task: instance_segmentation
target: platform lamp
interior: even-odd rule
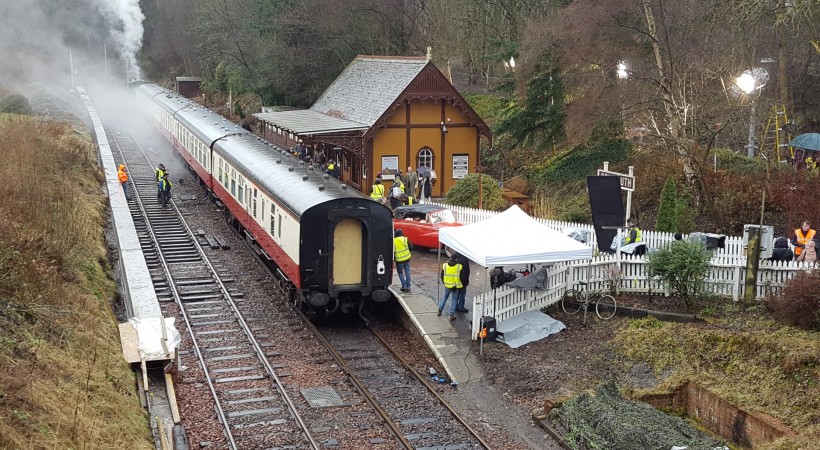
[[[762,91],[769,79],[769,74],[765,69],[758,67],[745,71],[735,79],[735,85],[750,102],[751,106],[748,140],[746,147],[747,151],[747,156],[751,158],[754,157],[755,149],[755,124],[756,102]]]

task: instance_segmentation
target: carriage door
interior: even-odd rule
[[[361,221],[353,218],[345,218],[338,222],[335,227],[333,240],[334,244],[333,253],[333,285],[351,285],[362,284],[362,271],[363,227]]]

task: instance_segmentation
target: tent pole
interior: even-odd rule
[[[482,299],[481,310],[481,317],[479,318],[480,332],[479,334],[480,338],[480,357],[484,358],[483,357],[483,344],[484,338],[481,332],[484,327],[483,319],[485,315],[485,308],[486,300],[482,294],[481,298]],[[482,288],[487,286],[488,269],[489,268],[485,267],[485,271],[484,284]]]
[[[436,277],[437,281],[437,295],[436,302],[437,306],[441,298],[440,287],[441,282],[441,278],[439,274],[438,273]],[[441,245],[440,242],[437,251],[437,267],[440,271],[442,266],[441,261]]]

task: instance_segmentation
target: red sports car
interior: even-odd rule
[[[443,227],[462,226],[463,224],[456,222],[452,211],[437,205],[424,204],[402,206],[395,209],[393,222],[394,229],[401,229],[410,242],[415,246],[431,248],[439,248],[439,229]]]

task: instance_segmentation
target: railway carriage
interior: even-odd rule
[[[361,307],[368,301],[385,302],[393,298],[388,289],[392,275],[392,217],[389,209],[308,165],[203,107],[153,84],[142,84],[135,88],[138,101],[151,117],[152,122],[173,145],[198,175],[201,184],[225,205],[232,223],[279,274],[282,282],[292,294],[293,299],[310,311],[323,315],[348,313]]]

